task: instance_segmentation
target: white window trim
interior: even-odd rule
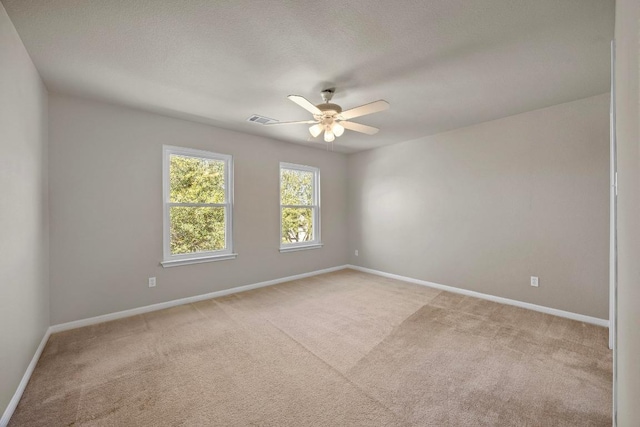
[[[169,267],[199,263],[234,259],[238,256],[233,251],[233,168],[233,156],[194,149],[163,145],[163,170],[162,174],[163,184],[163,260],[160,264],[164,267]],[[225,208],[225,249],[221,250],[204,252],[175,255],[171,255],[170,244],[170,206],[182,204],[170,203],[170,155],[176,155],[225,161],[225,204],[205,204],[195,203],[186,205],[216,206]]]
[[[320,207],[320,169],[316,167],[296,164],[284,162],[280,162],[279,173],[279,224],[280,222],[278,240],[281,244],[279,249],[281,253],[322,248],[321,238]],[[312,241],[292,243],[282,243],[282,211],[283,207],[281,197],[282,179],[281,169],[288,169],[309,172],[313,173],[313,205],[287,205],[284,207],[299,207],[304,208],[313,207],[313,222],[314,238]]]

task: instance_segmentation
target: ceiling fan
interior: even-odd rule
[[[321,94],[325,103],[314,105],[304,97],[297,95],[288,95],[289,99],[308,111],[313,114],[313,120],[284,122],[279,122],[267,123],[266,125],[312,124],[309,129],[310,134],[315,138],[324,132],[324,140],[327,142],[333,142],[336,137],[340,137],[346,129],[370,135],[376,134],[380,129],[373,127],[349,121],[350,119],[382,111],[389,108],[389,103],[383,100],[380,100],[353,108],[345,111],[338,105],[330,102],[336,90],[332,88],[323,90]]]

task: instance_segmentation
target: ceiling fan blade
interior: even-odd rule
[[[281,125],[303,124],[310,124],[317,123],[317,121],[313,120],[307,120],[305,121],[300,121],[280,122],[275,122],[263,124],[266,126]]]
[[[344,111],[340,114],[341,118],[345,120],[370,114],[386,110],[390,107],[389,103],[383,100],[379,100],[374,102],[357,107]]]
[[[338,122],[345,128],[354,131],[367,134],[372,135],[376,134],[380,129],[374,127],[361,124],[353,122],[345,121]]]
[[[288,98],[289,99],[308,111],[315,115],[317,114],[321,115],[322,111],[305,98],[301,96],[297,95],[289,95]]]

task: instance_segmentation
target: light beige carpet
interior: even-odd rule
[[[337,272],[52,335],[11,421],[10,426],[557,426],[611,426],[612,359],[605,328],[348,270]]]

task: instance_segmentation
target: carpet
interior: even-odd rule
[[[349,270],[335,272],[51,335],[9,426],[611,426],[612,355],[607,346],[607,329],[540,313]]]

